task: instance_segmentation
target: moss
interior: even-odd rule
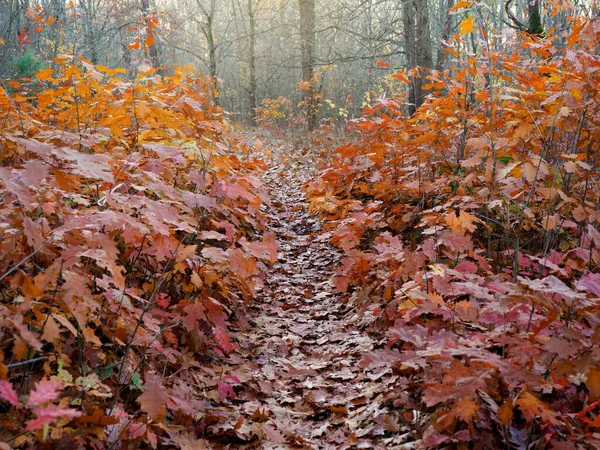
[[[539,6],[538,6],[532,10],[529,16],[529,20],[528,33],[533,35],[540,36],[544,34],[544,29],[541,21],[541,17],[539,9]]]

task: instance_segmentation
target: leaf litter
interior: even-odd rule
[[[273,144],[273,159],[262,177],[271,196],[265,213],[269,220],[269,230],[273,232],[279,244],[277,259],[265,276],[264,286],[250,307],[248,318],[238,323],[239,328],[234,334],[238,349],[237,354],[231,355],[222,368],[222,372],[236,376],[235,382],[223,380],[231,389],[224,393],[219,387],[218,410],[228,415],[228,419],[209,427],[207,444],[219,447],[281,449],[301,448],[314,449],[391,448],[415,440],[415,436],[385,396],[400,380],[390,367],[366,368],[360,365],[364,354],[381,346],[375,337],[364,331],[361,321],[348,295],[337,293],[332,277],[335,268],[339,266],[342,254],[324,239],[319,239],[323,226],[309,212],[303,186],[314,174],[311,162],[295,156],[293,150],[284,144]],[[401,448],[414,448],[411,443]]]

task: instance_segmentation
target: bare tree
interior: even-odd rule
[[[316,114],[316,108],[315,89],[313,81],[315,61],[314,56],[315,34],[315,0],[299,0],[300,24],[301,54],[302,81],[307,83],[307,88],[304,102],[306,111],[307,127],[311,132],[316,126],[317,117]]]

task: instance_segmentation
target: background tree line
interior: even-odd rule
[[[266,98],[287,97],[294,106],[304,99],[309,125],[314,126],[320,116],[352,117],[369,104],[371,98],[406,88],[387,76],[396,68],[425,68],[412,78],[407,91],[406,112],[413,112],[428,92],[423,88],[427,69],[444,70],[448,55],[442,48],[456,31],[461,19],[460,4],[453,0],[1,0],[0,5],[0,78],[30,76],[41,68],[51,66],[58,55],[67,54],[83,57],[93,63],[114,67],[125,67],[133,73],[138,65],[151,65],[158,68],[160,73],[170,73],[177,66],[190,64],[199,68],[215,79],[215,100],[230,111],[234,111],[243,119],[250,119],[255,109]],[[479,10],[497,37],[519,29],[543,39],[546,29],[560,34],[569,32],[566,11],[555,15],[544,14],[542,1],[513,0],[503,1],[487,0]],[[572,7],[587,15],[598,14],[589,3],[576,0]],[[469,43],[471,53],[480,51],[476,30]]]

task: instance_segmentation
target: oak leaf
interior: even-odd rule
[[[26,429],[28,431],[35,430],[41,428],[45,425],[52,423],[58,420],[69,419],[81,416],[81,412],[71,408],[66,408],[52,405],[52,406],[39,408],[35,410],[36,417],[28,422]]]
[[[64,388],[64,384],[60,381],[56,380],[49,380],[44,378],[38,382],[34,390],[30,392],[29,399],[27,404],[29,407],[38,406],[42,404],[50,402],[58,398],[60,391]]]
[[[136,400],[140,405],[142,411],[147,414],[152,419],[156,421],[164,420],[166,416],[166,407],[169,397],[165,389],[162,384],[162,377],[155,374],[152,374],[149,382],[148,382],[144,391]]]

